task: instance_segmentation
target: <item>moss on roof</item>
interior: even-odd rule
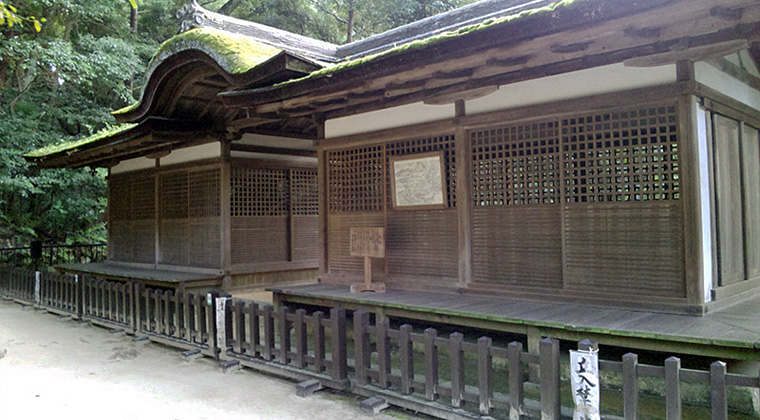
[[[103,129],[92,135],[78,140],[58,143],[60,144],[47,146],[30,152],[23,156],[27,158],[43,158],[57,153],[66,152],[73,153],[80,147],[89,144],[123,133],[124,133],[138,125],[134,123],[127,123]]]
[[[195,28],[177,35],[164,42],[150,61],[146,75],[146,81],[156,68],[167,58],[182,51],[191,50],[199,50],[210,56],[227,72],[231,74],[242,74],[247,72],[270,59],[282,51],[278,49],[257,41],[249,37],[212,28]],[[137,108],[141,104],[139,100],[128,106],[112,112],[113,115],[125,114]]]
[[[532,15],[545,14],[550,14],[562,8],[567,8],[574,3],[583,3],[585,0],[561,0],[539,8],[525,10],[519,13],[498,18],[490,18],[482,22],[422,39],[409,42],[378,53],[350,60],[320,69],[298,79],[293,79],[279,83],[274,87],[279,87],[325,75],[356,66],[384,57],[395,55],[410,50],[420,50],[449,39],[501,25]]]

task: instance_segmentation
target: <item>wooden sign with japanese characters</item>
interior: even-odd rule
[[[380,227],[352,227],[350,230],[350,256],[364,257],[364,283],[355,283],[351,285],[350,289],[352,293],[365,292],[372,292],[383,293],[385,290],[385,283],[372,283],[371,274],[372,267],[371,258],[385,258],[385,229]]]

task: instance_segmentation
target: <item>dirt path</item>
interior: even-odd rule
[[[295,395],[294,383],[266,376],[247,370],[224,375],[213,360],[203,359],[190,363],[182,361],[179,350],[155,344],[139,344],[131,342],[131,337],[112,336],[107,330],[71,321],[62,321],[56,316],[0,300],[0,419],[158,419],[279,419],[330,420],[369,419],[358,408],[358,400],[323,392],[308,398],[300,398]],[[392,419],[385,415],[370,417],[375,420]]]

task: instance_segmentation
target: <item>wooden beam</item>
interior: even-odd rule
[[[233,143],[229,146],[231,151],[236,151],[252,153],[272,154],[279,155],[310,157],[317,157],[317,153],[315,150],[295,149],[275,147]]]
[[[734,40],[691,48],[687,47],[682,49],[678,48],[667,52],[629,59],[624,62],[625,65],[631,67],[652,67],[675,63],[680,61],[687,60],[694,62],[715,59],[749,48],[749,44],[745,39],[740,40]]]
[[[279,121],[277,119],[254,117],[240,119],[227,123],[226,131],[233,132],[240,131],[247,128],[255,127],[266,124],[267,124]]]
[[[760,78],[751,74],[746,70],[732,62],[722,57],[720,58],[707,61],[715,67],[729,75],[741,81],[755,89],[760,90]]]

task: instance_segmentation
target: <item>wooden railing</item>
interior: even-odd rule
[[[478,418],[482,417],[561,419],[562,415],[561,378],[559,341],[551,338],[541,340],[537,354],[524,351],[522,342],[495,344],[492,338],[467,336],[457,332],[441,336],[434,328],[420,329],[408,324],[393,327],[385,320],[371,325],[369,315],[361,310],[350,313],[334,307],[327,313],[274,307],[212,293],[205,296],[144,287],[141,283],[108,281],[92,277],[63,275],[0,266],[0,296],[78,318],[182,349],[192,350],[218,359],[227,365],[235,364],[301,381],[316,380],[318,385],[366,396],[380,396],[391,404],[441,418]],[[709,388],[711,397],[710,417],[715,420],[729,419],[728,389],[741,386],[758,392],[760,377],[727,373],[725,363],[718,361],[711,364],[709,371],[685,369],[678,358],[670,357],[660,366],[639,363],[637,354],[627,353],[619,360],[600,360],[599,370],[621,377],[624,419],[636,419],[641,410],[639,405],[640,385],[651,377],[663,383],[665,397],[662,411],[666,419],[682,419],[683,383],[698,383]],[[528,371],[537,371],[537,382],[529,381]],[[582,348],[594,347],[594,343],[584,340],[578,344]]]

